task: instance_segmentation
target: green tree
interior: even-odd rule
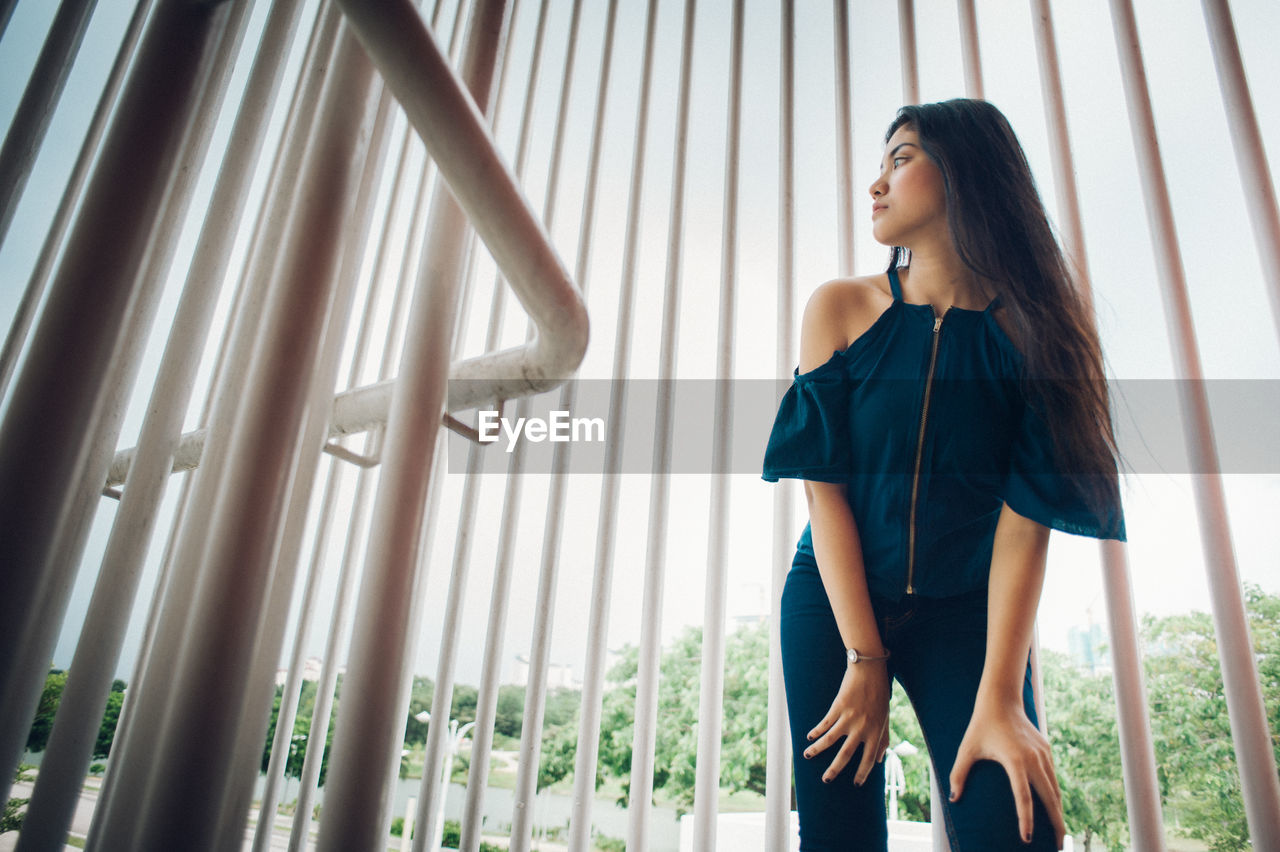
[[[540,754],[537,786],[538,792],[572,775],[575,763],[578,725],[576,717],[571,717],[566,723],[553,727],[548,727],[544,730]]]
[[[108,695],[104,715],[92,755],[95,758],[105,758],[109,756],[124,698],[123,691],[114,689]]]
[[[458,720],[460,726],[464,724],[475,720],[478,697],[478,691],[476,687],[464,684],[456,684],[453,689],[451,705],[451,718]]]
[[[522,726],[525,698],[525,690],[523,686],[509,685],[499,686],[496,708],[495,723],[494,727],[495,733],[512,738],[519,738]]]
[[[1040,659],[1049,734],[1062,796],[1066,828],[1088,852],[1095,842],[1108,849],[1121,850],[1127,842],[1127,816],[1122,778],[1114,696],[1111,675],[1087,672],[1074,665],[1064,654],[1042,649]]]
[[[1144,618],[1143,629],[1147,683],[1151,704],[1152,731],[1166,820],[1174,823],[1181,834],[1206,842],[1214,850],[1248,849],[1248,834],[1229,724],[1215,636],[1210,617],[1201,612],[1162,618]],[[1255,585],[1245,587],[1246,606],[1264,702],[1272,733],[1280,728],[1280,596],[1265,593]],[[1280,761],[1280,741],[1273,736],[1272,746]]]
[[[284,773],[287,777],[300,778],[306,757],[318,684],[313,681],[304,681],[302,685]],[[268,769],[284,687],[277,687],[260,765],[262,773]],[[327,776],[327,766],[335,728],[338,701],[336,696],[325,739],[325,751],[322,757],[318,785],[323,786]]]
[[[46,748],[62,693],[67,680],[67,673],[61,670],[54,669],[47,675],[46,680],[29,733],[26,748],[32,752],[41,752]]]
[[[911,821],[926,821],[930,819],[931,796],[928,751],[915,712],[903,689],[895,683],[890,702],[890,727],[889,748],[895,747],[906,741],[918,750],[916,755],[903,758],[904,790],[898,795],[899,819]]]
[[[765,768],[765,731],[767,719],[768,662],[767,625],[760,624],[735,631],[726,640],[723,705],[734,709],[722,717],[722,787],[730,791],[750,790],[763,793]],[[701,666],[701,629],[692,626],[679,636],[661,657],[653,789],[665,791],[681,808],[693,807],[696,772]],[[638,650],[628,645],[606,677],[611,685],[603,699],[599,770],[624,782],[620,805],[628,803],[634,724],[635,680],[638,668]]]
[[[434,689],[433,682],[428,678],[420,676],[414,676],[404,738],[406,747],[411,744],[425,744],[428,730],[428,723],[422,722],[416,718],[417,714],[430,711],[432,704]]]

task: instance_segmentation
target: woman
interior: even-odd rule
[[[803,479],[810,512],[782,598],[782,651],[794,751],[802,850],[872,850],[886,847],[882,759],[888,745],[888,704],[893,678],[902,685],[916,710],[935,769],[952,850],[1060,849],[1064,835],[1061,799],[1048,743],[1037,728],[1028,657],[1051,529],[1123,541],[1114,445],[1099,347],[1088,304],[1075,287],[1037,194],[1024,153],[1003,115],[987,102],[964,99],[902,108],[887,133],[881,172],[870,188],[874,237],[893,249],[887,274],[828,282],[812,294],[804,314],[799,368],[778,414],[766,453],[764,477]]]

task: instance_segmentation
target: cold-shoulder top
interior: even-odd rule
[[[819,367],[795,377],[780,404],[765,453],[763,479],[795,478],[844,484],[858,530],[869,588],[875,596],[895,601],[905,594],[944,598],[985,587],[989,573],[995,529],[1002,505],[1046,526],[1077,535],[1124,540],[1125,530],[1119,499],[1101,511],[1091,509],[1082,486],[1084,476],[1059,469],[1044,418],[1025,397],[1022,356],[994,319],[994,302],[983,311],[951,307],[939,318],[930,305],[904,303],[896,270],[889,271],[893,301],[866,332]],[[797,545],[797,559],[813,559],[811,532],[807,525]]]

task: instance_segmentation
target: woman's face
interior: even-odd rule
[[[940,170],[919,146],[918,133],[908,124],[897,129],[886,144],[880,174],[868,189],[873,198],[872,217],[874,238],[884,245],[910,248],[930,240],[949,240],[944,185]]]

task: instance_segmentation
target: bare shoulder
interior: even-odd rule
[[[892,302],[887,275],[875,275],[836,279],[824,283],[811,294],[805,309],[802,330],[800,369],[804,373],[826,362],[835,351],[842,351],[867,330]]]

